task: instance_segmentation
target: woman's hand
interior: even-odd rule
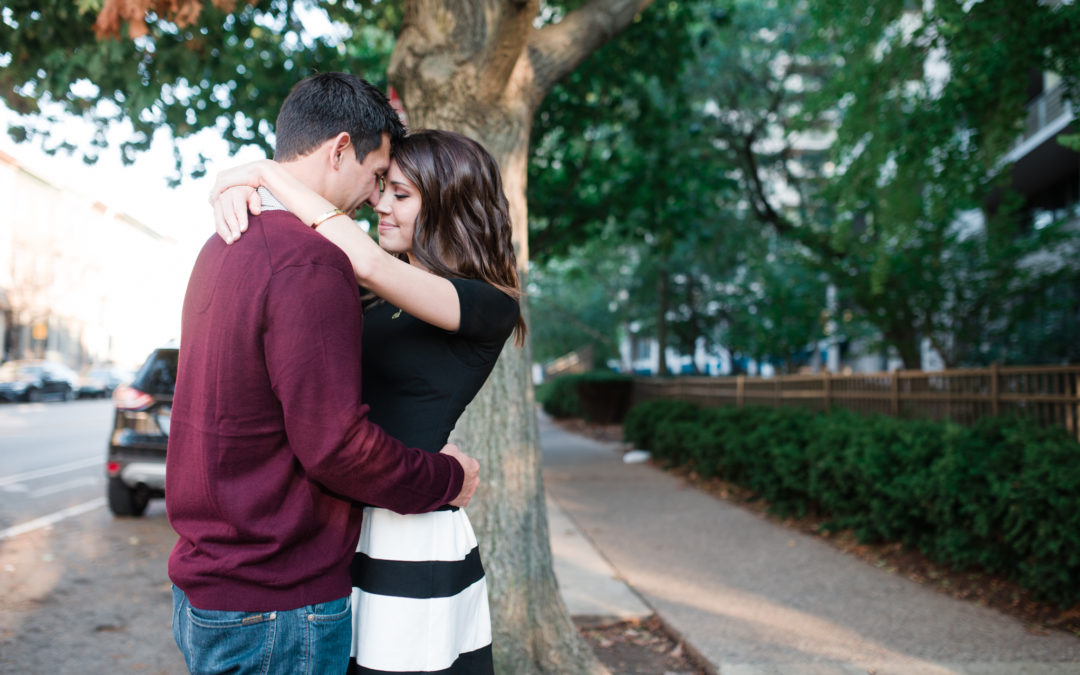
[[[210,193],[209,200],[214,209],[215,230],[227,244],[234,243],[247,228],[247,213],[249,209],[257,216],[260,212],[261,202],[255,190],[264,184],[264,174],[273,160],[264,159],[251,162],[222,171],[217,176]]]
[[[273,160],[261,159],[226,169],[218,174],[210,193],[209,199],[212,204],[216,197],[231,187],[242,186],[257,188],[265,184],[264,179],[265,174],[274,168]]]
[[[215,228],[218,235],[228,244],[234,243],[248,227],[248,210],[254,215],[259,215],[261,211],[261,200],[255,188],[243,185],[226,188],[223,192],[211,197],[211,201],[213,208]]]

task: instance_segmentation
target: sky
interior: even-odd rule
[[[263,151],[253,147],[244,148],[235,156],[230,156],[226,145],[211,129],[183,142],[181,147],[187,152],[199,151],[209,158],[207,175],[200,179],[185,178],[177,188],[170,188],[166,179],[175,173],[171,145],[166,131],[159,131],[149,151],[138,155],[136,162],[128,167],[123,165],[118,147],[111,146],[101,152],[99,161],[93,165],[86,165],[78,153],[70,156],[60,152],[50,156],[42,150],[37,142],[16,143],[6,134],[7,124],[19,117],[0,104],[0,149],[18,159],[23,166],[56,186],[74,188],[76,192],[96,198],[112,209],[124,212],[177,241],[183,251],[193,258],[213,228],[207,196],[217,171],[243,162],[265,157]],[[84,123],[72,118],[66,124],[78,128]]]

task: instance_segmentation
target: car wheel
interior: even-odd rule
[[[69,387],[64,393],[64,401],[72,401],[76,399],[77,395],[75,389]]]
[[[32,388],[27,390],[26,395],[26,400],[29,402],[41,402],[43,398],[42,392],[36,388]]]
[[[128,487],[119,477],[109,477],[107,495],[110,509],[114,515],[122,517],[138,517],[143,515],[149,502],[149,496],[145,492]]]

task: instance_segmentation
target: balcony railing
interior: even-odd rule
[[[1072,116],[1073,113],[1071,103],[1064,98],[1065,88],[1063,82],[1059,84],[1042,94],[1027,106],[1027,115],[1022,136],[1017,141],[1015,145],[1019,146],[1065,115]]]

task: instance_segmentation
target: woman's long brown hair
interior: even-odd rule
[[[411,254],[418,263],[433,273],[448,278],[476,279],[489,283],[518,300],[521,295],[507,198],[504,193],[498,164],[482,145],[458,133],[439,130],[423,130],[408,135],[394,146],[393,158],[404,175],[418,189],[421,205],[414,227]],[[527,326],[519,315],[514,331],[516,345],[523,345]]]

